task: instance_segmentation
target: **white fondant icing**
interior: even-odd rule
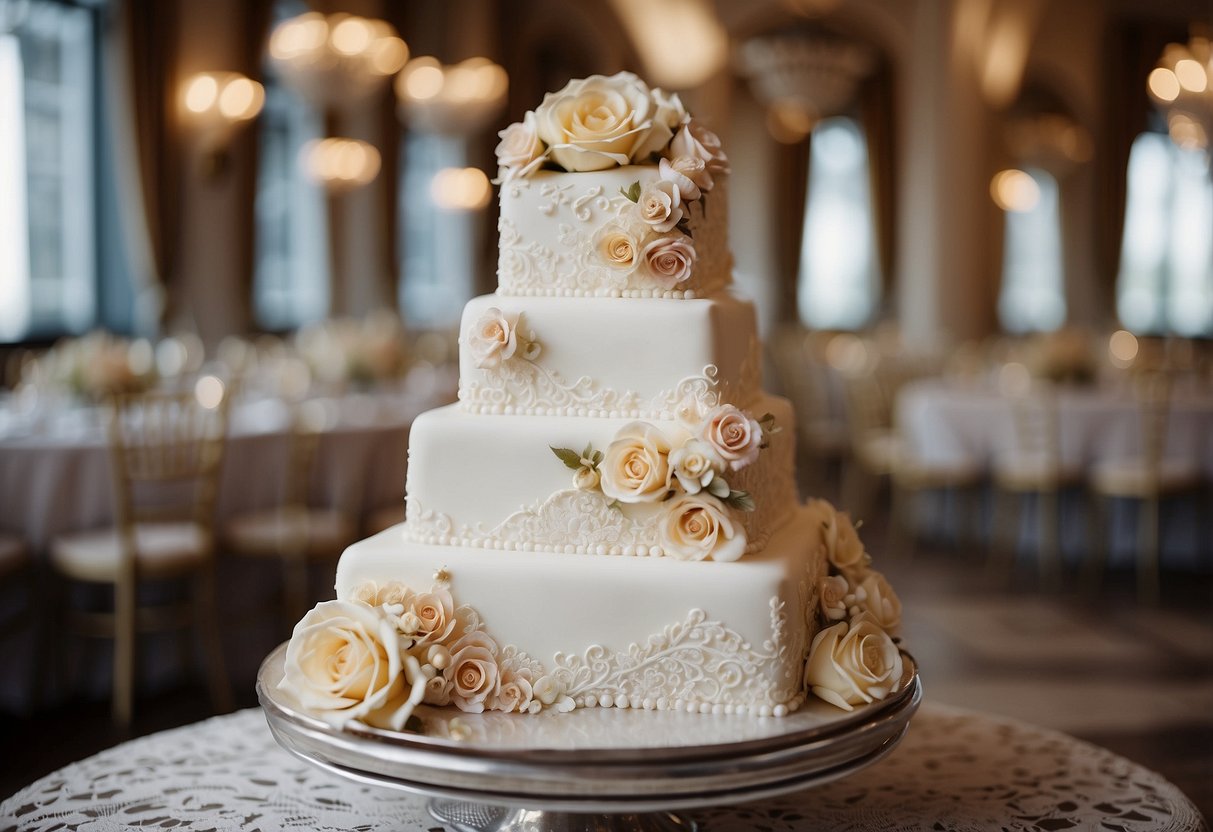
[[[411,539],[432,544],[542,551],[551,546],[570,553],[595,553],[604,545],[608,554],[651,556],[660,542],[656,527],[657,504],[619,505],[612,509],[600,493],[574,491],[571,472],[548,449],[552,447],[605,449],[631,418],[577,418],[531,415],[477,415],[452,405],[420,415],[411,429],[407,489],[407,517]],[[770,445],[753,464],[728,475],[729,485],[752,496],[756,510],[733,515],[747,533],[747,552],[759,551],[795,507],[793,414],[789,402],[777,397],[763,396],[752,403],[751,411],[756,417],[771,412],[781,430],[770,437]],[[673,419],[651,419],[650,423],[672,435],[683,427]]]
[[[785,713],[801,704],[803,663],[816,628],[816,616],[801,613],[813,605],[807,594],[827,568],[822,549],[810,545],[813,517],[801,509],[758,555],[735,563],[682,562],[671,559],[565,558],[553,553],[492,552],[470,547],[440,547],[407,541],[405,523],[348,548],[339,562],[336,585],[338,597],[347,600],[364,581],[398,581],[410,586],[426,586],[436,568],[446,567],[465,627],[483,628],[503,648],[501,660],[526,669],[537,679],[548,673],[558,678],[578,706],[668,708],[710,713],[718,706],[755,714]]]
[[[500,193],[498,284],[500,294],[532,296],[631,297],[680,299],[706,296],[726,286],[731,280],[732,259],[727,244],[727,185],[722,176],[711,192],[689,206],[690,218],[688,228],[698,256],[690,278],[673,288],[665,288],[646,276],[642,269],[629,272],[609,267],[597,256],[592,238],[599,229],[634,212],[637,206],[620,192],[636,181],[643,186],[659,177],[657,166],[645,165],[575,173],[542,171],[503,183]]]
[[[673,418],[678,404],[690,395],[709,407],[725,401],[745,407],[761,391],[761,360],[752,304],[727,295],[682,302],[552,298],[522,299],[492,295],[473,299],[464,310],[460,343],[460,400],[470,412],[503,413],[506,407],[527,415],[606,416],[641,418]],[[527,327],[542,347],[534,361],[518,355],[491,368],[479,367],[467,346],[471,329],[487,310],[496,307],[507,313],[523,313]],[[661,340],[660,352],[654,353],[653,335]]]

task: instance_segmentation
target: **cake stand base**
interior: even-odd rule
[[[500,807],[479,803],[433,798],[426,807],[432,817],[456,832],[624,832],[694,832],[697,824],[670,812],[658,812],[639,814],[580,814]]]

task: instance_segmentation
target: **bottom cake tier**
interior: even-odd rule
[[[399,583],[421,592],[437,583],[450,590],[460,627],[476,626],[490,637],[514,666],[526,667],[529,677],[555,680],[561,701],[571,706],[689,710],[699,712],[781,715],[799,706],[804,698],[804,666],[818,618],[816,586],[829,569],[809,512],[801,509],[773,536],[763,550],[729,563],[497,550],[407,541],[403,524],[348,547],[339,563],[336,581],[338,599],[349,600],[367,592],[367,588]]]

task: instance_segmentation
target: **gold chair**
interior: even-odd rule
[[[1061,589],[1062,578],[1060,504],[1063,491],[1083,485],[1084,473],[1080,467],[1065,465],[1061,456],[1058,406],[1056,394],[1050,386],[1042,385],[1011,398],[1014,446],[998,455],[993,463],[993,480],[995,488],[995,513],[991,543],[992,553],[990,564],[993,570],[1008,578],[1013,568],[1025,498],[1034,497],[1037,505],[1037,553],[1040,575],[1045,587],[1054,591]]]
[[[358,529],[357,516],[353,511],[309,505],[308,488],[320,439],[324,431],[324,416],[318,409],[301,406],[295,409],[292,420],[282,502],[274,508],[238,514],[225,523],[223,538],[224,550],[238,556],[279,559],[283,570],[283,617],[289,630],[303,616],[310,604],[310,565],[317,561],[334,561],[356,537]],[[360,503],[360,495],[347,492],[346,503],[352,507]]]
[[[113,638],[113,715],[116,722],[127,726],[133,715],[137,632],[172,628],[188,633],[192,618],[199,629],[208,661],[207,678],[214,709],[221,712],[231,709],[230,696],[219,633],[215,599],[213,512],[226,435],[227,401],[201,403],[193,392],[123,394],[112,398],[109,435],[116,527],[64,536],[53,540],[49,557],[56,572],[69,581],[113,585],[114,613],[69,612],[69,623],[85,636]],[[192,596],[188,604],[140,605],[139,588],[145,581],[186,580]]]
[[[1089,593],[1098,591],[1108,554],[1106,527],[1108,516],[1107,501],[1114,497],[1139,502],[1136,582],[1139,600],[1147,604],[1157,604],[1160,597],[1159,557],[1161,528],[1160,513],[1163,498],[1196,491],[1202,484],[1200,473],[1191,462],[1181,459],[1166,459],[1165,452],[1171,393],[1170,376],[1164,372],[1142,373],[1135,383],[1134,392],[1138,407],[1140,453],[1132,458],[1104,461],[1095,466],[1089,481],[1093,499],[1092,541],[1085,569],[1084,583]]]

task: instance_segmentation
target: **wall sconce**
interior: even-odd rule
[[[334,137],[307,143],[302,149],[300,157],[301,166],[308,177],[334,193],[346,192],[369,184],[378,174],[381,164],[380,152],[372,145],[361,140]]]
[[[192,75],[183,86],[181,101],[187,120],[195,130],[202,155],[202,171],[204,178],[212,179],[222,174],[229,161],[228,148],[231,138],[239,127],[257,116],[264,104],[264,89],[260,84],[236,72],[206,72]]]
[[[491,184],[486,174],[478,168],[445,168],[438,171],[431,180],[430,193],[433,203],[440,209],[447,211],[474,211],[482,209],[487,206],[492,194]]]
[[[500,112],[504,105],[508,88],[508,75],[504,69],[486,58],[472,58],[455,65],[445,66],[432,57],[426,56],[409,61],[395,81],[399,115],[414,128],[431,132],[466,135],[485,129]]]

